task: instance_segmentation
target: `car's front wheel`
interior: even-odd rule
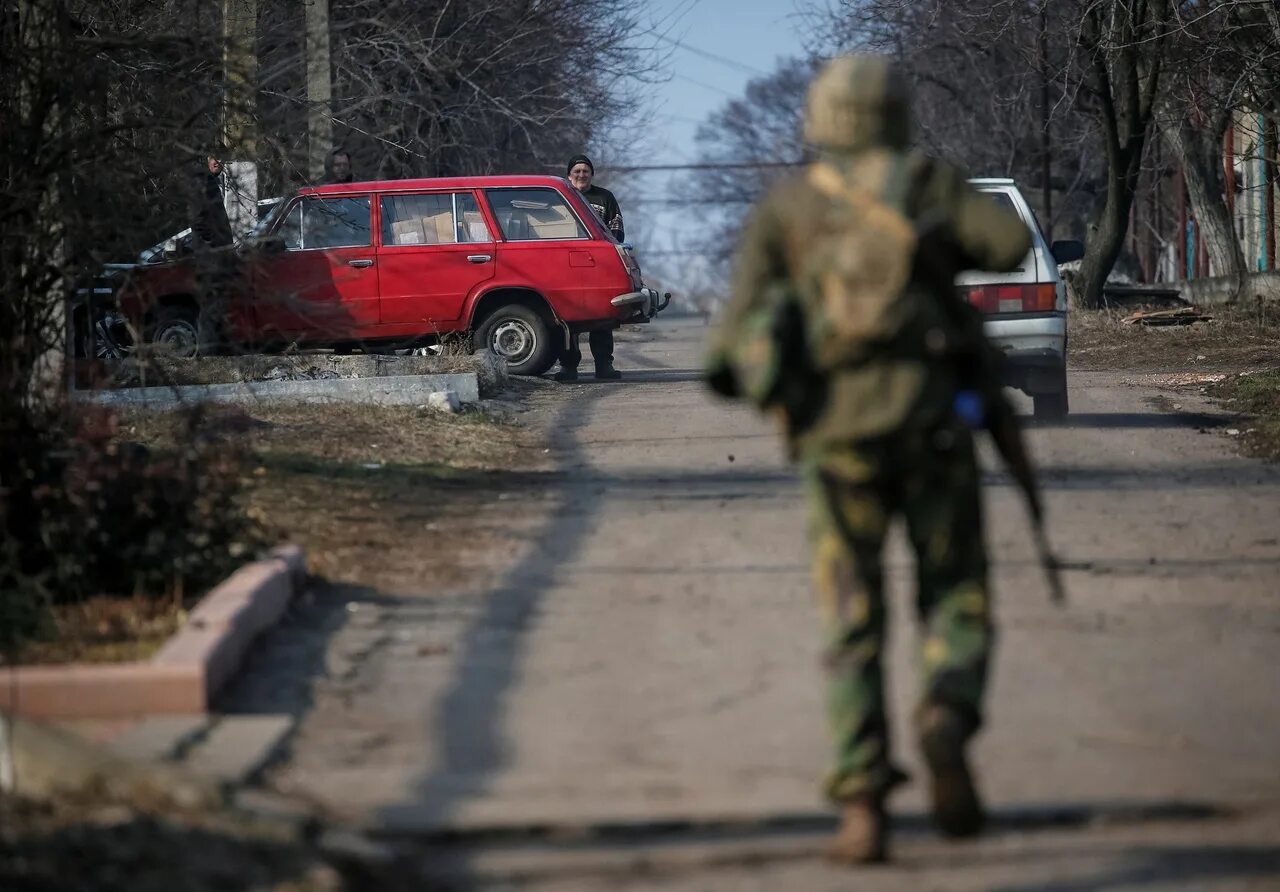
[[[490,350],[504,360],[511,374],[537,376],[548,370],[556,360],[558,352],[553,326],[545,316],[528,305],[514,303],[501,306],[486,317],[477,329],[477,345]]]

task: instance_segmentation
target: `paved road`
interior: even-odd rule
[[[712,401],[696,378],[703,327],[668,323],[619,342],[623,383],[538,387],[533,414],[551,423],[554,474],[485,508],[487,523],[509,531],[470,584],[444,592],[329,594],[274,635],[228,707],[274,710],[300,690],[302,719],[288,759],[269,780],[418,847],[420,867],[463,888],[850,889],[849,875],[826,867],[815,853],[833,824],[814,783],[825,759],[817,627],[808,592],[800,490],[768,426],[749,412]],[[1043,467],[1055,542],[1071,566],[1067,609],[1049,607],[1016,491],[989,461],[987,502],[1001,630],[988,728],[976,748],[977,766],[996,817],[992,834],[973,844],[947,845],[930,834],[918,784],[896,797],[898,864],[860,874],[858,889],[1280,889],[1280,470],[1234,456],[1213,409],[1193,394],[1162,395],[1137,376],[1081,372],[1072,376],[1073,421],[1032,431],[1032,447]],[[909,561],[900,538],[890,548],[895,631],[890,672],[896,715],[905,720],[914,696]],[[328,676],[299,687],[298,671],[315,662]],[[906,764],[920,764],[905,734],[896,742]]]

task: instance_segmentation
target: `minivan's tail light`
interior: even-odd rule
[[[969,302],[984,313],[1000,314],[1015,313],[1051,312],[1056,309],[1057,300],[1056,285],[1049,284],[1014,285],[996,285],[974,286],[967,289],[965,295]]]

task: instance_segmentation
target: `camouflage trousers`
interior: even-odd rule
[[[824,786],[828,795],[839,802],[867,792],[884,793],[907,777],[891,761],[882,661],[887,627],[882,552],[888,529],[895,516],[903,517],[917,561],[917,612],[923,626],[921,705],[945,704],[959,711],[976,731],[994,633],[990,615],[977,468],[972,437],[967,428],[950,426],[928,433],[905,434],[824,449],[806,457],[805,468],[811,514],[813,573],[824,627],[828,717],[835,744],[835,764]]]

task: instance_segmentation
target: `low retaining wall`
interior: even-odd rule
[[[481,397],[476,373],[457,373],[361,378],[349,378],[133,388],[76,392],[79,397],[108,407],[134,407],[165,408],[204,402],[228,403],[249,406],[264,403],[357,403],[387,406],[424,406],[433,392],[452,391],[462,404],[477,403]]]
[[[1204,307],[1225,304],[1232,300],[1236,287],[1236,281],[1228,277],[1211,277],[1170,284],[1179,288],[1181,297],[1193,306]],[[1280,273],[1254,273],[1246,276],[1244,284],[1237,300],[1247,306],[1259,300],[1270,301],[1280,301]]]
[[[113,719],[155,714],[188,714],[205,712],[213,696],[238,669],[253,639],[278,621],[305,579],[305,556],[301,548],[290,546],[276,550],[270,557],[242,567],[208,593],[195,607],[184,627],[173,636],[151,660],[116,664],[73,664],[49,666],[19,666],[5,669],[0,687],[0,711],[43,719]]]

